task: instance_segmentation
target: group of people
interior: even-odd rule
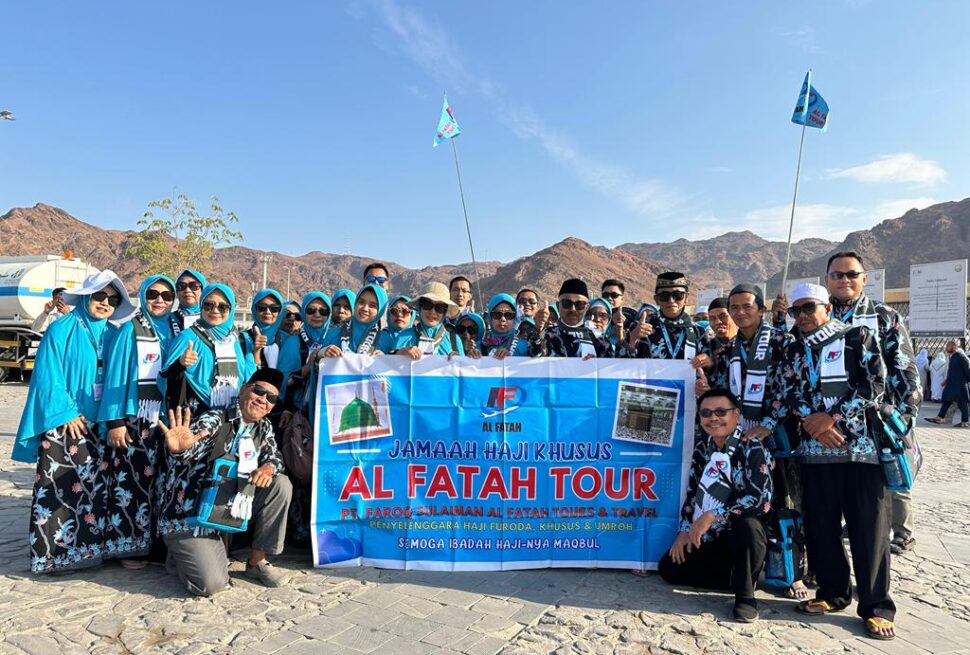
[[[895,608],[889,592],[890,553],[912,548],[912,513],[908,494],[886,493],[879,457],[881,450],[880,417],[895,415],[911,430],[921,402],[921,381],[906,329],[894,309],[864,296],[865,270],[860,255],[844,251],[829,259],[825,287],[805,283],[767,307],[760,286],[741,284],[708,306],[707,326],[694,322],[686,310],[690,284],[683,274],[671,271],[658,275],[652,303],[627,308],[623,281],[606,280],[595,295],[581,279],[566,279],[552,303],[530,288],[493,295],[481,314],[472,310],[472,283],[465,277],[428,285],[417,296],[391,295],[389,269],[379,262],[366,267],[360,290],[310,291],[297,304],[273,289],[262,289],[252,298],[253,325],[242,331],[234,325],[235,292],[194,270],[144,279],[136,310],[121,280],[109,270],[89,277],[81,288],[63,291],[63,307],[41,341],[13,458],[37,463],[29,535],[32,572],[47,573],[92,566],[114,557],[128,568],[140,568],[164,544],[166,564],[193,594],[209,595],[228,585],[225,534],[199,518],[216,460],[227,457],[238,463],[230,514],[249,523],[252,540],[245,575],[272,587],[285,583],[285,576],[266,559],[281,552],[286,539],[308,539],[309,490],[294,477],[280,453],[279,434],[311,423],[318,361],[351,353],[428,357],[617,357],[685,360],[696,370],[699,425],[679,535],[659,564],[660,574],[671,583],[733,588],[736,619],[749,622],[758,616],[754,590],[763,569],[772,512],[790,507],[802,512],[809,573],[790,588],[799,610],[814,615],[844,610],[852,600],[850,569],[842,544],[844,520],[854,562],[859,612],[872,638],[892,639]],[[819,585],[811,599],[805,582]]]

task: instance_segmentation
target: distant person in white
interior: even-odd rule
[[[32,330],[39,333],[44,333],[51,324],[59,318],[73,309],[62,301],[62,294],[65,290],[64,286],[53,289],[51,300],[45,303],[44,310],[34,321],[31,327]]]

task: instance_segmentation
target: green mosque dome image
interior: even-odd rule
[[[375,409],[370,405],[358,397],[356,397],[345,406],[341,413],[339,431],[343,431],[353,429],[359,429],[369,427],[378,427],[380,424]]]

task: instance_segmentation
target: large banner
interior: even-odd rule
[[[693,444],[695,374],[686,362],[618,359],[509,358],[505,360],[429,357],[413,362],[404,356],[349,356],[321,361],[315,408],[315,463],[311,516],[315,566],[364,566],[434,570],[497,570],[552,567],[604,567],[653,569],[675,538]]]

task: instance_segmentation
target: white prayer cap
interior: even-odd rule
[[[810,283],[803,283],[796,286],[792,291],[790,301],[792,305],[800,300],[809,299],[818,301],[822,303],[828,303],[830,298],[827,289],[821,285]]]

